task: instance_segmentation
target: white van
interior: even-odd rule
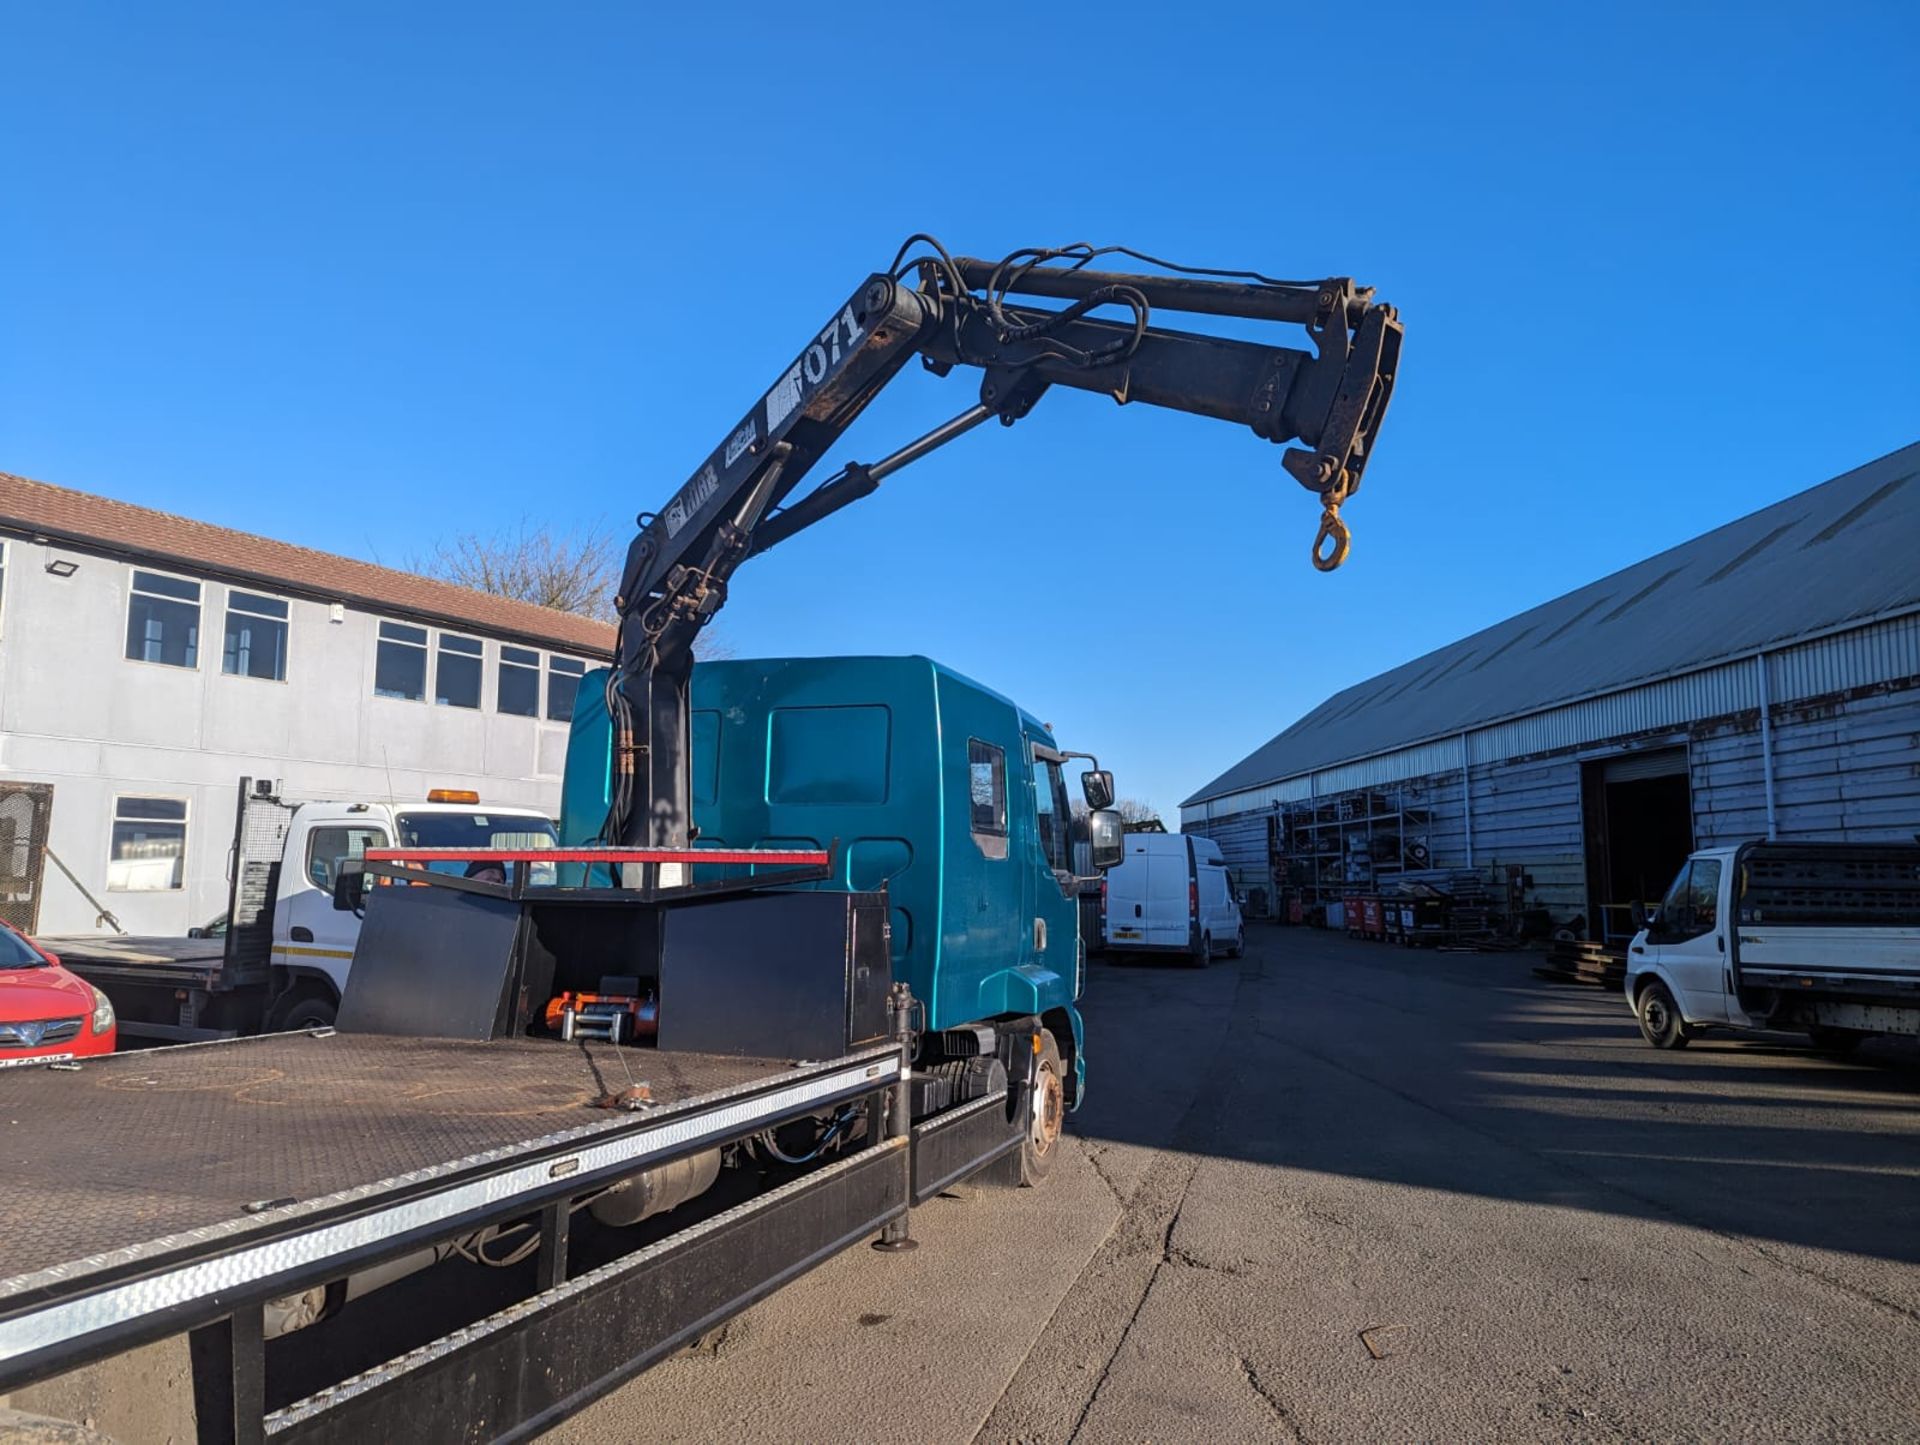
[[[1101,942],[1108,951],[1178,953],[1196,967],[1203,967],[1215,953],[1240,958],[1244,945],[1244,922],[1218,844],[1208,837],[1180,834],[1137,833],[1126,836],[1124,862],[1107,872],[1102,883]]]

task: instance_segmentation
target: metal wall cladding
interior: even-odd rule
[[[1270,811],[1248,812],[1216,820],[1208,824],[1182,830],[1212,838],[1220,847],[1224,859],[1235,878],[1243,883],[1265,881],[1268,873],[1268,823]]]
[[[1758,705],[1751,657],[1761,651],[1781,654],[1775,700],[1835,692],[1920,672],[1920,569],[1910,564],[1920,532],[1920,444],[1916,444],[1337,694],[1188,799],[1236,799],[1277,782],[1370,759],[1384,782],[1385,756],[1466,731],[1476,732],[1475,759],[1539,752],[1738,711]],[[1853,625],[1846,638],[1817,636]]]
[[[1920,673],[1885,685],[1882,691],[1772,701],[1771,722],[1776,827],[1779,838],[1863,842],[1912,842],[1920,824]],[[1587,908],[1580,770],[1593,752],[1571,746],[1549,755],[1476,762],[1471,769],[1472,864],[1479,869],[1519,863],[1531,878],[1527,899],[1564,919]],[[1767,835],[1766,776],[1757,708],[1682,724],[1677,730],[1687,749],[1696,847],[1728,845]],[[1419,779],[1430,818],[1426,831],[1434,867],[1466,867],[1466,817],[1458,767]],[[1270,805],[1233,813],[1215,799],[1213,817],[1191,828],[1251,850],[1255,838],[1263,848]],[[1669,714],[1649,711],[1615,716],[1643,730]],[[1319,797],[1335,803],[1345,794],[1327,789]]]
[[[1894,680],[1920,676],[1920,612],[1801,643],[1769,654],[1769,688],[1772,703],[1827,695]],[[1920,557],[1920,537],[1915,538],[1915,554]]]
[[[1777,712],[1773,730],[1776,823],[1780,837],[1895,842],[1910,841],[1920,826],[1920,775],[1915,774],[1913,737],[1920,728],[1920,693],[1909,691],[1836,703]],[[1723,728],[1695,743],[1693,773],[1696,835],[1701,844],[1737,842],[1764,835],[1766,826],[1763,765],[1757,735]]]
[[[1759,705],[1757,666],[1749,659],[1658,681],[1488,727],[1468,734],[1472,759],[1477,763],[1557,751],[1754,709]]]
[[[1612,739],[1757,712],[1761,701],[1758,659],[1749,657],[1469,731],[1466,735],[1470,758],[1477,765],[1589,746]],[[1795,703],[1920,678],[1920,612],[1794,644],[1766,655],[1768,703],[1776,712]],[[1458,737],[1438,739],[1183,807],[1182,820],[1224,815],[1254,807],[1420,777],[1460,766]]]

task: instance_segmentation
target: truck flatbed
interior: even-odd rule
[[[899,1079],[902,1053],[893,1044],[828,1061],[771,1060],[526,1038],[479,1042],[381,1037],[319,1030],[126,1053],[86,1061],[79,1070],[14,1071],[0,1101],[0,1219],[41,1223],[10,1230],[0,1291],[0,1390],[118,1348],[229,1316],[237,1300],[274,1298],[486,1221],[566,1210],[566,1200],[642,1168],[824,1108],[871,1098]],[[598,1108],[596,1101],[644,1082],[651,1104],[637,1110]]]
[[[217,1231],[232,1242],[250,1232],[270,1232],[270,1219],[350,1191],[380,1192],[404,1177],[412,1180],[492,1151],[521,1149],[552,1136],[580,1144],[634,1127],[634,1115],[593,1107],[595,1100],[644,1080],[657,1104],[650,1119],[793,1072],[788,1062],[655,1052],[586,1042],[408,1040],[328,1033],[267,1035],[226,1044],[131,1052],[86,1062],[79,1072],[21,1071],[7,1081],[0,1159],[0,1217],[59,1219],[61,1228],[27,1231],[7,1242],[7,1274],[16,1276],[98,1255],[147,1250],[166,1236]],[[285,1200],[281,1209],[249,1214],[246,1206]],[[11,1296],[13,1279],[0,1280],[0,1306]]]
[[[87,965],[92,972],[116,969],[138,970],[141,977],[153,970],[178,969],[191,970],[196,976],[219,968],[225,959],[224,939],[103,934],[93,935],[43,936],[35,940],[66,963]]]
[[[202,1020],[213,1000],[236,989],[255,988],[264,998],[271,975],[267,936],[254,929],[246,938],[121,935],[42,936],[36,940],[82,979],[107,993],[121,1015],[120,1026],[123,1035],[175,1043],[233,1037],[240,1029],[205,1025]],[[163,1017],[143,1016],[159,1010]]]

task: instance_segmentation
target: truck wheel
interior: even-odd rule
[[[1204,968],[1208,966],[1211,960],[1212,950],[1211,941],[1208,935],[1202,934],[1195,950],[1188,955],[1187,961],[1190,967],[1197,968]]]
[[[284,1011],[280,1024],[281,1031],[294,1031],[333,1026],[336,1018],[336,1006],[331,1000],[316,996],[308,996],[295,1002]]]
[[[1671,994],[1665,984],[1656,979],[1647,986],[1640,996],[1636,1012],[1641,1033],[1648,1043],[1659,1049],[1675,1049],[1683,1047],[1690,1041],[1691,1035]]]
[[[1244,956],[1244,924],[1236,932],[1234,941],[1228,950],[1226,955],[1229,959],[1238,960]]]
[[[1019,1182],[1022,1187],[1033,1187],[1042,1182],[1051,1171],[1058,1150],[1065,1112],[1063,1071],[1059,1049],[1051,1030],[1041,1029],[1039,1036],[1041,1048],[1036,1064],[1036,1087],[1029,1105],[1029,1127],[1020,1151]]]
[[[1808,1029],[1809,1039],[1816,1050],[1833,1057],[1843,1057],[1851,1053],[1863,1042],[1867,1035],[1859,1030],[1821,1026],[1815,1026]]]

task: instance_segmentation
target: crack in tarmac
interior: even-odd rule
[[[1252,1360],[1244,1354],[1238,1357],[1238,1366],[1245,1381],[1298,1445],[1309,1445],[1308,1437],[1283,1400],[1262,1381]]]
[[[1148,1275],[1117,1339],[1065,1438],[1071,1442],[1079,1437],[1164,1270],[1172,1264],[1207,1269],[1216,1268],[1175,1247],[1172,1242],[1201,1162],[1220,1127],[1217,1111],[1207,1106],[1209,1097],[1198,1083],[1193,1096],[1168,1139],[1185,1142],[1180,1166],[1184,1171],[1173,1206],[1160,1233],[1160,1256]],[[1259,1008],[1243,1012],[1241,996],[1247,984],[1265,978],[1263,970],[1242,968],[1223,1016],[1228,1021],[1220,1036],[1223,1049],[1241,1029],[1257,1024]],[[1157,1191],[1147,1189],[1148,1180],[1170,1162],[1166,1148],[1155,1150],[1161,1158],[1133,1195],[1134,1200],[1149,1200]],[[1125,1212],[1116,1232],[1123,1232],[1128,1222]]]
[[[1115,1343],[1085,1399],[1066,1437],[1069,1443],[1078,1438],[1130,1337],[1163,1271],[1175,1260],[1171,1240],[1185,1206],[1198,1166],[1197,1161],[1186,1167],[1174,1204],[1160,1233],[1160,1254],[1139,1293]],[[1148,1193],[1143,1185],[1140,1195]]]
[[[1128,1196],[1123,1193],[1119,1185],[1108,1172],[1103,1161],[1108,1150],[1104,1148],[1096,1148],[1088,1141],[1081,1141],[1082,1152],[1097,1175],[1113,1196],[1116,1203],[1124,1209],[1129,1202]]]

